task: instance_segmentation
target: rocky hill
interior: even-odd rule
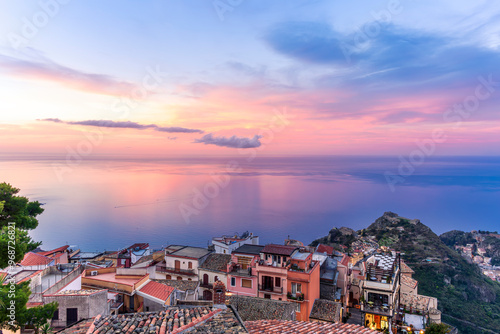
[[[419,281],[419,293],[435,297],[439,299],[439,308],[443,313],[443,321],[458,327],[461,333],[471,334],[488,333],[492,332],[480,330],[472,324],[489,329],[498,334],[500,326],[500,284],[482,275],[477,266],[468,262],[455,251],[446,245],[432,230],[417,219],[407,219],[388,211],[365,229],[357,232],[356,239],[374,240],[380,245],[385,245],[403,253],[404,260],[415,272],[414,278]],[[332,229],[328,236],[314,241],[315,244],[326,241],[330,244],[342,241],[346,236],[338,234],[339,229]]]

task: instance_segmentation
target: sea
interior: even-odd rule
[[[451,230],[498,230],[500,225],[500,157],[428,157],[423,161],[410,161],[401,157],[355,156],[256,157],[144,158],[131,157],[99,157],[77,160],[53,157],[15,157],[1,156],[0,161],[0,180],[21,189],[20,194],[43,204],[44,212],[39,217],[39,226],[30,233],[34,240],[42,241],[42,249],[52,249],[66,244],[84,251],[98,251],[119,249],[137,242],[148,242],[155,250],[170,244],[176,244],[206,247],[214,236],[241,234],[247,231],[259,236],[261,244],[274,243],[282,244],[287,237],[307,244],[327,234],[331,228],[345,226],[357,230],[367,227],[385,212],[390,211],[411,219],[419,219],[438,234]]]

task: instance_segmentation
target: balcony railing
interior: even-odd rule
[[[368,313],[373,313],[382,315],[391,316],[393,315],[393,309],[392,305],[384,305],[376,304],[368,302],[360,303],[361,307],[361,311]]]
[[[231,269],[230,274],[233,275],[241,276],[245,276],[249,277],[252,276],[252,269],[250,268],[245,269],[239,268],[235,266]]]
[[[201,282],[200,285],[200,287],[209,289],[213,289],[213,284],[209,283],[205,283]]]
[[[264,286],[260,284],[259,285],[259,290],[265,292],[277,293],[281,294],[283,293],[283,289],[282,287]]]
[[[195,271],[192,269],[183,269],[171,267],[157,266],[156,267],[156,271],[161,272],[165,272],[178,274],[189,275],[195,275]]]
[[[364,288],[366,289],[370,289],[370,288],[378,290],[393,291],[395,287],[394,282],[388,283],[384,283],[375,281],[371,281],[365,280],[363,284]]]

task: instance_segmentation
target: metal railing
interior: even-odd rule
[[[191,275],[195,275],[195,271],[192,269],[183,269],[171,267],[157,266],[156,267],[156,271],[163,272],[167,272],[174,273]]]
[[[259,287],[258,285],[260,291],[275,293],[283,293],[283,287],[264,286],[260,284],[259,283]]]

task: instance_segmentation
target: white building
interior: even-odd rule
[[[245,244],[259,245],[259,237],[252,234],[251,232],[248,236],[244,237],[240,237],[236,236],[232,237],[225,236],[219,237],[212,237],[212,244],[215,248],[215,252],[221,254],[230,254],[236,249]]]

